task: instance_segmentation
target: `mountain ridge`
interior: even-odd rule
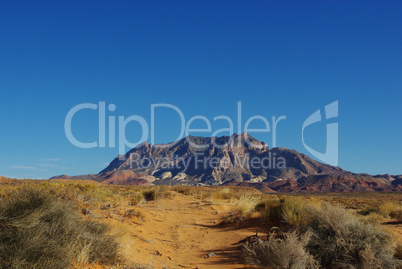
[[[153,145],[145,142],[129,150],[126,154],[117,156],[111,163],[96,175],[86,175],[94,180],[108,184],[149,185],[179,184],[184,185],[231,185],[252,186],[267,192],[303,192],[388,191],[399,190],[401,184],[391,184],[396,179],[389,175],[375,176],[364,174],[356,174],[331,165],[321,163],[295,150],[281,147],[269,148],[267,144],[252,137],[247,132],[240,134],[235,133],[231,136],[211,137],[189,136],[170,143]],[[66,178],[66,174],[61,177]]]

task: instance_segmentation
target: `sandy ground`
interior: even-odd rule
[[[222,220],[234,209],[234,205],[226,200],[213,202],[179,194],[176,197],[148,202],[137,206],[130,206],[123,203],[112,204],[110,208],[94,212],[95,218],[107,223],[112,227],[112,232],[119,235],[119,240],[122,247],[121,252],[126,259],[125,266],[107,267],[108,268],[170,268],[256,268],[242,263],[242,245],[247,237],[255,235],[257,230],[260,237],[266,238],[268,227],[256,216],[243,222],[221,225]],[[391,223],[383,225],[392,232],[398,242],[402,243],[402,223]],[[126,215],[131,209],[141,213],[141,217]],[[90,268],[106,268],[95,265]],[[138,263],[145,267],[132,266]]]
[[[259,235],[263,235],[258,219],[253,219],[245,223],[240,224],[220,225],[221,220],[233,207],[229,202],[210,203],[206,201],[202,201],[186,196],[178,196],[172,199],[166,199],[149,202],[138,207],[114,208],[115,215],[102,220],[108,223],[120,234],[120,238],[123,248],[123,252],[128,260],[127,264],[138,263],[144,265],[149,265],[155,268],[250,268],[241,263],[241,249],[242,241],[247,237],[255,234],[256,230],[260,231]],[[143,222],[136,217],[122,218],[117,216],[124,216],[123,212],[131,208],[135,209],[143,213],[144,217]]]

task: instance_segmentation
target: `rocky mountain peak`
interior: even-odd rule
[[[317,162],[307,156],[292,150],[281,148],[270,149],[267,144],[256,139],[246,132],[239,135],[235,133],[231,136],[211,137],[188,136],[175,142],[152,146],[145,142],[132,149],[122,158],[113,160],[108,167],[101,171],[99,176],[115,171],[128,170],[154,177],[156,181],[164,182],[178,178],[185,184],[221,185],[227,182],[268,182],[283,179],[297,180],[305,176],[325,173],[332,174],[346,174],[346,171]]]
[[[355,174],[336,167],[321,163],[295,150],[279,147],[270,149],[267,144],[254,138],[246,132],[239,134],[234,134],[230,136],[210,137],[188,136],[172,143],[151,145],[147,142],[140,144],[123,155],[116,157],[106,168],[96,175],[89,175],[85,177],[109,184],[156,185],[168,184],[197,185],[237,185],[254,187],[264,192],[325,192],[340,191],[344,192],[359,191],[386,191],[402,189],[402,176]],[[59,178],[68,178],[64,175]]]

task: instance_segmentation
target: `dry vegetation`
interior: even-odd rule
[[[114,237],[108,234],[108,228],[105,224],[85,219],[68,203],[59,201],[58,197],[49,192],[45,192],[41,187],[29,185],[25,185],[12,191],[3,191],[2,196],[0,210],[0,268],[67,268],[73,264],[80,267],[90,262],[98,262],[104,264],[115,264],[119,262],[118,245]]]
[[[151,244],[157,244],[145,238],[144,232],[149,224],[152,231],[167,236],[160,243],[170,242],[172,248],[193,255],[189,250],[198,247],[187,242],[204,239],[194,229],[209,230],[213,238],[221,235],[240,243],[234,248],[228,244],[228,250],[221,252],[222,257],[202,259],[203,255],[198,254],[204,266],[195,264],[188,268],[232,268],[231,264],[240,263],[267,268],[397,268],[402,254],[401,240],[402,236],[402,196],[398,193],[360,194],[332,194],[292,195],[265,195],[254,189],[237,187],[133,186],[123,186],[105,185],[91,181],[69,180],[40,181],[36,180],[17,180],[0,178],[0,268],[103,268],[175,268],[184,265],[174,262],[173,254],[163,255]],[[210,220],[215,219],[211,225],[199,225],[194,221],[193,232],[183,232],[189,225],[178,226],[174,224],[165,231],[154,231],[168,223],[169,214],[178,219],[177,211],[191,218],[196,215],[208,214]],[[141,252],[158,260],[144,263],[133,259]],[[162,222],[155,224],[155,216],[161,216]],[[229,258],[222,255],[231,252]],[[260,232],[254,236],[252,231]],[[220,259],[221,263],[212,261]]]

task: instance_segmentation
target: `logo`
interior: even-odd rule
[[[315,157],[321,161],[334,166],[338,166],[338,123],[332,123],[326,124],[326,150],[324,154],[310,147],[305,143],[304,136],[304,132],[305,128],[314,124],[322,121],[321,110],[317,110],[306,119],[303,124],[302,129],[302,142],[304,147]],[[325,119],[327,120],[338,117],[338,100],[332,103],[325,106]]]
[[[193,148],[202,149],[207,149],[212,145],[201,145],[193,142],[190,138],[191,133],[205,133],[213,138],[212,141],[213,146],[218,148],[237,145],[231,141],[227,145],[221,145],[215,144],[215,138],[220,133],[226,132],[230,134],[247,132],[256,133],[265,133],[272,138],[272,143],[268,143],[272,148],[276,147],[278,122],[286,120],[287,116],[283,115],[277,117],[272,115],[271,119],[261,115],[256,115],[252,116],[247,119],[243,119],[242,114],[242,106],[241,102],[237,102],[237,117],[233,119],[226,115],[218,115],[210,119],[202,115],[198,115],[186,118],[181,109],[171,104],[152,104],[150,107],[150,121],[139,115],[132,115],[128,117],[113,115],[117,108],[114,104],[106,105],[105,101],[97,104],[91,103],[85,103],[76,105],[67,113],[64,126],[67,139],[75,146],[81,148],[103,148],[107,147],[112,148],[118,147],[118,152],[121,159],[126,159],[125,155],[127,148],[133,148],[146,141],[150,141],[155,147],[160,146],[173,146],[180,139],[187,136],[187,141]],[[324,153],[318,151],[306,144],[305,139],[304,132],[307,127],[319,122],[323,121],[322,110],[317,110],[306,119],[302,125],[302,143],[306,150],[319,160],[325,163],[336,166],[338,165],[338,122],[326,124],[326,149]],[[155,119],[159,116],[163,115],[162,109],[169,109],[177,114],[177,119],[180,123],[180,130],[177,130],[179,134],[175,142],[165,145],[155,145]],[[87,142],[80,141],[72,134],[80,130],[72,131],[72,122],[74,117],[78,117],[79,112],[83,110],[92,110],[97,111],[98,116],[93,119],[98,122],[98,137],[97,141]],[[128,141],[126,137],[126,127],[133,122],[142,126],[135,131],[141,134],[141,138],[137,142]],[[324,113],[325,120],[333,119],[338,117],[338,100],[325,106]],[[226,121],[228,128],[214,128],[215,121]],[[207,127],[203,129],[197,129],[192,126],[195,121],[204,122]],[[250,128],[251,122],[259,121],[263,127],[256,129]],[[249,144],[248,136],[244,136]],[[115,130],[117,126],[117,134]]]

